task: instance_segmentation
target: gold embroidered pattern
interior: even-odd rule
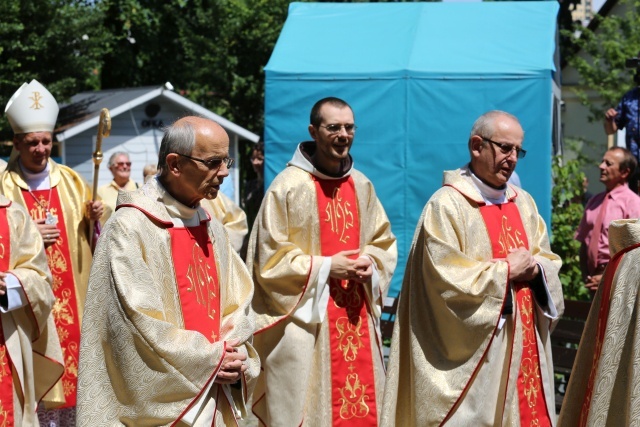
[[[42,95],[37,91],[33,91],[33,96],[29,97],[33,102],[33,104],[29,107],[32,109],[38,110],[45,107],[39,102],[43,99]]]
[[[354,325],[347,317],[340,317],[336,323],[336,328],[338,332],[338,350],[342,352],[345,361],[351,362],[356,360],[359,349],[364,347],[361,338],[364,333],[362,330],[362,319],[359,315],[357,318],[357,324]]]
[[[349,308],[358,308],[362,305],[362,300],[360,295],[356,288],[357,284],[344,280],[343,279],[340,286],[332,286],[330,291],[336,307]]]
[[[48,265],[51,270],[52,274],[57,275],[67,272],[68,268],[68,263],[64,256],[60,246],[63,242],[62,237],[59,237],[57,241],[52,245],[47,248],[47,257]],[[56,290],[59,284],[54,283],[53,289]],[[60,278],[59,282],[63,280]]]
[[[76,389],[76,384],[78,373],[78,360],[74,355],[78,354],[78,344],[74,342],[69,343],[67,348],[63,348],[65,364],[65,371],[63,385],[65,397],[75,394]]]
[[[190,283],[190,287],[186,290],[190,292],[195,292],[197,303],[206,307],[208,317],[215,320],[216,310],[215,310],[217,299],[217,288],[215,278],[210,274],[211,266],[207,263],[207,259],[203,255],[199,245],[196,243],[193,248],[192,255],[192,259],[187,269],[186,276]]]
[[[500,251],[498,255],[507,257],[509,249],[514,249],[527,246],[521,238],[521,232],[518,230],[513,230],[513,227],[509,225],[508,217],[504,215],[502,217],[502,226],[498,242],[500,246]]]
[[[340,242],[347,243],[349,236],[345,236],[347,230],[353,227],[354,223],[354,216],[351,210],[351,204],[347,201],[343,202],[343,199],[340,193],[340,188],[335,188],[332,197],[331,202],[326,205],[325,212],[328,215],[324,222],[330,222],[332,232],[338,235]]]
[[[53,277],[52,288],[54,292],[58,290],[63,284],[63,280],[57,275],[53,275]],[[49,264],[49,268],[51,269],[51,267]]]
[[[536,426],[540,425],[536,408],[536,401],[542,390],[542,385],[539,370],[535,360],[537,356],[535,350],[537,343],[533,321],[533,312],[531,295],[523,295],[520,305],[522,325],[523,349],[527,349],[527,354],[522,354],[522,360],[520,369],[521,373],[521,380],[523,384],[523,391],[527,405],[530,409],[532,418],[530,426]]]
[[[3,240],[4,240],[4,236],[0,236],[0,258],[3,259],[4,259],[5,255],[5,248]]]
[[[68,289],[64,289],[61,293],[61,297],[56,299],[56,301],[52,310],[54,317],[56,321],[56,325],[71,325],[75,323],[74,311],[70,303],[71,295],[71,291]]]
[[[1,400],[0,403],[0,427],[11,427],[9,426],[9,422],[7,419],[9,415],[8,410],[5,409],[3,404]]]
[[[54,216],[58,216],[58,208],[50,208],[50,201],[42,195],[39,195],[32,205],[29,211],[31,217],[35,220],[42,219],[46,218],[47,209]]]
[[[361,383],[357,373],[352,373],[347,375],[345,385],[344,387],[340,389],[340,399],[341,407],[339,413],[341,418],[346,420],[354,418],[363,418],[368,415],[370,409],[365,401],[367,400],[366,389],[367,386]]]
[[[4,345],[0,345],[0,380],[6,376],[4,375],[9,375],[10,373],[9,368],[8,370],[8,365],[9,364],[4,361],[7,360],[6,355],[6,348]]]

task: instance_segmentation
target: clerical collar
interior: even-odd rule
[[[316,149],[316,143],[313,141],[308,141],[299,144],[292,159],[288,163],[288,165],[297,167],[321,179],[339,179],[350,175],[353,169],[354,162],[350,154],[348,157],[341,165],[341,169],[338,174],[334,174],[318,169],[312,162],[312,157]]]
[[[158,179],[156,177],[152,178],[155,182],[162,201],[175,226],[180,227],[191,227],[198,226],[202,220],[208,219],[201,209],[199,204],[194,207],[187,206],[175,199],[162,185]]]
[[[20,158],[18,160],[18,164],[21,170],[22,175],[30,190],[46,190],[51,188],[49,174],[51,168],[48,161],[44,170],[40,172],[32,172],[26,169],[23,165]]]
[[[506,191],[508,186],[506,185],[502,189],[497,189],[490,186],[485,183],[473,173],[473,172],[469,167],[469,175],[482,197],[486,203],[491,205],[496,204],[501,204],[507,202]]]

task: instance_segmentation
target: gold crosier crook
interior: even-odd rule
[[[97,196],[99,171],[100,165],[103,159],[103,154],[101,150],[102,138],[110,136],[111,126],[111,120],[108,108],[103,108],[101,111],[98,126],[98,131],[96,141],[96,148],[92,155],[94,166],[93,180],[92,197],[92,201],[96,202]],[[93,248],[94,231],[95,221],[91,219],[90,224],[90,247]]]

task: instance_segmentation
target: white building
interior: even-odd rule
[[[163,133],[161,127],[173,123],[176,119],[189,115],[199,115],[214,120],[226,130],[230,138],[230,156],[237,159],[239,143],[244,140],[254,143],[259,140],[259,136],[235,124],[163,86],[125,89],[118,89],[80,93],[72,97],[70,103],[61,105],[58,119],[60,127],[56,129],[56,136],[59,143],[58,155],[61,162],[77,171],[91,184],[93,178],[94,166],[92,155],[95,149],[99,117],[102,108],[108,108],[112,122],[110,135],[102,140],[103,159],[99,172],[99,186],[107,184],[113,179],[107,166],[109,157],[114,153],[120,151],[128,153],[132,163],[131,178],[138,182],[142,182],[144,165],[157,163],[159,149]],[[222,186],[222,191],[237,202],[239,198],[239,171],[235,166]]]

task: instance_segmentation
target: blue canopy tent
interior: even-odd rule
[[[441,185],[443,171],[457,168],[469,161],[467,142],[473,121],[484,112],[494,109],[509,111],[520,119],[525,131],[524,147],[528,154],[517,166],[523,187],[532,194],[544,219],[550,225],[551,161],[553,146],[558,142],[559,92],[555,74],[557,1],[543,2],[423,3],[291,3],[287,20],[266,68],[265,121],[266,185],[285,167],[299,142],[310,139],[307,130],[310,109],[317,100],[327,96],[337,96],[352,105],[358,127],[352,151],[356,166],[371,179],[392,223],[392,228],[398,239],[399,261],[390,295],[398,294],[416,224],[425,203]]]

